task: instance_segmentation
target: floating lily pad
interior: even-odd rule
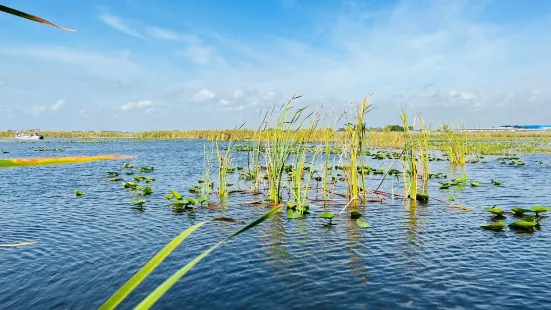
[[[417,193],[416,196],[416,200],[422,202],[427,202],[429,199],[429,195],[427,194]]]
[[[540,213],[546,212],[551,210],[551,207],[541,206],[533,206],[532,208],[531,206],[531,211],[535,212],[536,214],[536,215]]]
[[[142,199],[143,200],[133,201],[131,203],[132,205],[136,205],[140,207],[142,207],[146,202],[146,200]]]
[[[510,209],[517,215],[521,215],[527,212],[533,212],[532,210],[528,209],[521,208],[517,207],[514,207]]]
[[[173,196],[176,200],[181,200],[182,198],[179,192],[175,191],[176,190],[171,190],[171,192]]]
[[[493,206],[494,207],[486,207],[485,210],[489,212],[497,215],[501,215],[505,213],[506,212],[501,209],[501,208]]]
[[[356,222],[357,226],[359,226],[361,228],[368,228],[370,225],[366,222],[360,219],[357,219]]]
[[[498,222],[490,224],[480,225],[481,228],[488,230],[497,231],[501,231],[505,228],[505,224],[504,221],[498,221]]]
[[[303,217],[303,214],[299,213],[301,212],[294,211],[291,209],[287,209],[287,217],[290,219],[295,219]]]
[[[534,228],[538,225],[538,223],[534,221],[518,221],[508,225],[511,229],[520,230],[530,230]]]
[[[163,196],[168,200],[172,199],[173,197],[174,199],[174,195],[172,193],[168,193]]]
[[[497,185],[502,185],[502,182],[497,180],[491,179],[492,184]]]
[[[319,216],[320,218],[331,219],[335,217],[335,214],[333,212],[327,211],[322,212]]]
[[[133,168],[133,164],[132,166],[130,163],[126,163],[122,166],[125,168]]]
[[[81,190],[75,190],[75,194],[76,196],[80,196],[84,195],[84,192]]]
[[[483,186],[479,183],[473,180],[471,180],[470,183],[471,186],[476,187],[480,187]]]
[[[363,215],[360,212],[356,211],[351,211],[350,214],[351,219],[358,219]]]

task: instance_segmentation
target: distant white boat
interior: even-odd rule
[[[16,136],[15,134],[14,139],[23,140],[43,140],[44,138],[44,136],[38,134],[39,130],[38,129],[34,129],[32,134],[23,134],[18,132],[20,131],[16,131]]]

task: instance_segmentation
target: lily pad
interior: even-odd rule
[[[497,185],[502,185],[502,182],[497,180],[491,179],[492,184]]]
[[[514,207],[510,209],[517,215],[521,215],[527,212],[533,212],[532,210],[528,209],[521,208],[517,207]]]
[[[363,215],[360,212],[356,211],[351,211],[350,214],[351,219],[358,219]]]
[[[132,205],[136,205],[140,207],[142,207],[146,202],[146,200],[142,199],[143,200],[133,201],[131,203]]]
[[[303,217],[303,216],[300,212],[294,211],[291,209],[287,209],[287,217],[290,219],[295,219]]]
[[[174,195],[172,193],[168,193],[163,196],[168,200],[172,200],[170,199],[174,198]]]
[[[327,211],[322,212],[319,216],[320,218],[331,219],[335,217],[335,214],[333,212]]]
[[[476,187],[480,187],[483,186],[479,183],[473,180],[471,180],[470,183],[471,186]]]
[[[485,210],[489,212],[494,214],[501,215],[505,213],[506,212],[501,209],[501,208],[493,206],[494,207],[486,207]]]
[[[511,229],[520,230],[528,230],[532,229],[538,225],[538,223],[534,221],[518,221],[508,225]]]
[[[76,196],[80,196],[84,195],[84,192],[81,190],[75,190],[75,194]]]
[[[533,206],[532,208],[531,206],[531,211],[535,212],[536,214],[546,212],[551,210],[551,207],[541,206]]]
[[[181,200],[182,198],[179,192],[175,191],[176,190],[171,190],[171,192],[173,196],[176,200]]]
[[[357,219],[356,222],[357,226],[361,228],[368,228],[370,225],[366,222],[360,219]]]
[[[481,228],[488,230],[497,231],[501,231],[505,228],[505,224],[504,221],[498,221],[498,222],[490,224],[480,225]]]

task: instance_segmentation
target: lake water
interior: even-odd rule
[[[471,207],[472,211],[461,211],[432,200],[415,208],[405,208],[400,199],[368,204],[363,213],[371,228],[361,229],[345,216],[335,220],[333,227],[323,227],[324,220],[317,217],[318,209],[305,219],[290,220],[282,213],[237,237],[205,258],[168,292],[154,307],[160,309],[445,309],[551,309],[551,219],[543,219],[541,230],[531,234],[512,232],[491,232],[478,228],[490,218],[482,207],[495,204],[504,208],[551,204],[551,163],[548,155],[522,156],[526,166],[503,165],[493,157],[485,164],[470,164],[460,170],[450,169],[447,162],[432,162],[432,172],[444,172],[450,179],[467,173],[468,177],[482,183],[482,187],[466,187],[463,191],[439,190],[437,180],[431,180],[431,196],[446,200],[450,194],[456,197],[456,203]],[[226,207],[215,209],[202,208],[174,215],[162,195],[172,189],[185,193],[201,179],[204,141],[116,141],[104,143],[70,143],[66,140],[19,143],[0,140],[0,156],[12,157],[89,155],[118,153],[138,156],[130,162],[135,166],[154,166],[156,171],[144,175],[157,178],[151,185],[155,193],[148,197],[144,213],[134,210],[129,202],[135,199],[119,183],[106,182],[106,171],[124,171],[121,160],[72,165],[25,168],[0,169],[0,244],[33,241],[37,244],[20,247],[0,247],[0,307],[4,309],[90,309],[99,307],[146,262],[171,239],[192,224],[222,215],[250,222],[266,212],[267,208],[239,206],[239,202],[250,202],[254,198],[241,194],[231,195]],[[242,227],[233,223],[213,222],[202,227],[183,243],[119,308],[126,310],[134,306],[173,272],[220,239]],[[397,181],[389,178],[380,189],[401,194]],[[38,146],[51,148],[71,146],[62,152],[38,152],[28,148]],[[390,161],[370,160],[370,166],[388,168]],[[379,178],[369,175],[368,186],[375,187]],[[76,198],[74,189],[82,189],[86,195]],[[504,182],[502,186],[491,185],[490,178]],[[337,213],[344,204],[336,204],[332,210]]]

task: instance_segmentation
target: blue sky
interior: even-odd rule
[[[469,126],[497,126],[507,123],[551,123],[551,1],[543,0],[404,1],[252,0],[233,1],[213,0],[105,0],[75,1],[5,0],[1,3],[33,14],[78,31],[71,33],[0,13],[0,130],[34,128],[65,130],[130,130],[231,128],[239,121],[246,121],[249,127],[255,127],[262,107],[281,103],[295,93],[303,95],[302,104],[349,112],[352,103],[370,94],[376,108],[368,115],[368,127],[398,123],[401,106],[407,102],[409,114],[422,113],[426,122],[435,127],[444,122],[458,123],[464,121]]]

